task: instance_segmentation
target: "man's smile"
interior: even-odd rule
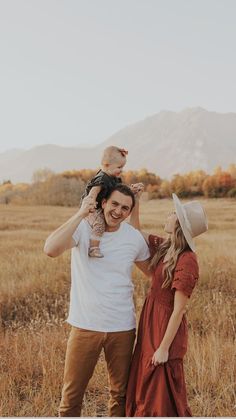
[[[120,217],[120,215],[116,215],[112,213],[110,213],[110,215],[113,219],[118,220]]]

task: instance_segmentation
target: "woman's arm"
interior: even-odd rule
[[[81,207],[77,213],[73,216],[65,223],[57,229],[52,233],[50,235],[46,240],[44,248],[44,252],[51,257],[56,257],[62,254],[66,250],[70,249],[76,245],[72,237],[73,234],[80,223],[89,213],[94,211],[96,204],[93,197],[88,196],[83,199]]]
[[[152,274],[152,272],[149,267],[150,263],[150,258],[144,261],[139,261],[135,262],[135,264],[138,268],[139,269],[147,276],[150,277]]]
[[[155,352],[152,358],[152,364],[156,365],[167,362],[169,354],[169,349],[174,339],[179,327],[185,312],[185,308],[188,300],[188,297],[181,291],[176,290],[174,300],[174,308],[171,316],[169,320],[167,328],[165,334],[159,347]]]

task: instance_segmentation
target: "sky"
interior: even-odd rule
[[[236,38],[236,0],[0,0],[0,152],[15,148],[27,149],[42,144],[55,144],[63,146],[92,146],[102,142],[124,127],[164,110],[179,111],[189,107],[199,106],[211,111],[224,112],[236,112],[236,56],[235,52]]]

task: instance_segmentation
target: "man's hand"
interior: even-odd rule
[[[152,364],[155,366],[162,364],[168,361],[169,354],[168,350],[164,349],[163,350],[160,346],[155,352],[152,358]]]
[[[89,215],[89,213],[91,213],[95,212],[97,203],[95,199],[91,196],[88,195],[83,199],[82,204],[79,211],[79,215],[80,215],[83,217],[85,217]]]
[[[142,194],[144,190],[144,184],[142,183],[138,183],[134,184],[131,184],[130,188],[134,194],[136,199],[137,198],[139,199]]]
[[[72,248],[76,245],[75,241],[73,238],[73,234],[80,223],[85,217],[89,215],[90,212],[94,212],[96,208],[96,202],[95,198],[90,196],[86,196],[83,200],[80,209],[67,221],[53,232],[50,235],[46,240],[44,248],[44,252],[51,257],[56,257],[62,254],[63,252]]]

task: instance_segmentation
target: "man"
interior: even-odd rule
[[[94,211],[96,204],[91,196],[84,198],[81,207],[77,213],[48,237],[44,249],[47,256],[56,257],[68,249],[72,249],[71,266],[71,273],[72,277],[70,307],[68,321],[72,328],[68,342],[65,363],[64,382],[60,407],[60,416],[80,416],[83,397],[88,383],[92,375],[102,349],[104,349],[109,376],[110,388],[109,416],[125,416],[125,397],[129,370],[135,336],[135,314],[133,300],[133,286],[131,277],[132,267],[135,261],[140,268],[150,256],[147,244],[138,230],[134,229],[130,224],[122,222],[130,215],[135,203],[134,194],[126,185],[118,184],[102,202],[106,227],[100,246],[105,258],[89,258],[88,251],[91,229],[85,218],[90,212]]]

